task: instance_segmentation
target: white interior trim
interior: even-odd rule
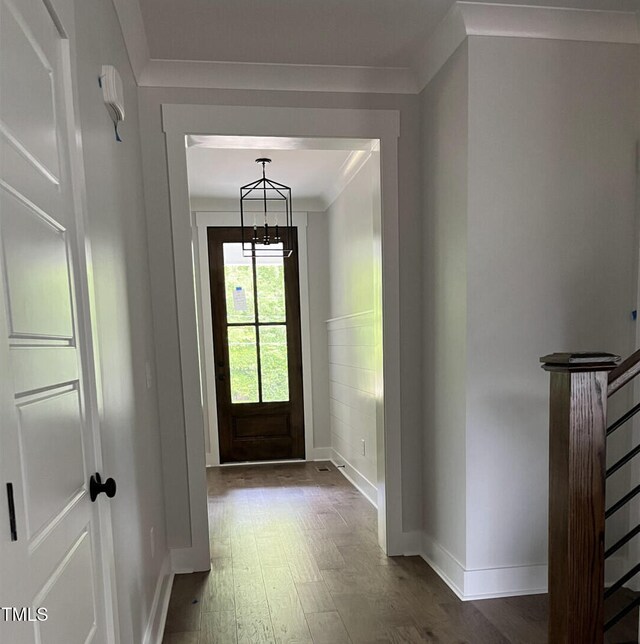
[[[417,552],[437,573],[460,599],[464,601],[546,593],[548,589],[548,564],[537,564],[480,569],[467,569],[447,550],[427,535],[422,534],[422,549]],[[604,586],[610,586],[626,572],[631,566],[627,558],[615,556],[608,560]],[[409,532],[407,543],[407,555],[411,554],[412,536]],[[624,586],[634,588],[631,583]]]
[[[546,564],[482,569],[467,569],[450,553],[438,543],[427,535],[423,534],[421,557],[428,563],[462,601],[546,593],[548,569]]]
[[[189,135],[187,139],[187,146],[221,149],[252,149],[261,151],[268,150],[337,150],[354,151],[361,150],[371,152],[378,149],[377,144],[373,141],[354,138],[328,139],[317,137],[306,139],[291,137],[243,136],[244,137],[219,135]]]
[[[170,558],[168,554],[163,563],[157,581],[148,621],[143,640],[143,644],[162,644],[166,620],[174,576],[170,569]]]
[[[206,466],[211,467],[220,465],[218,425],[217,420],[217,402],[215,384],[215,367],[214,362],[209,271],[202,268],[208,266],[208,251],[207,228],[215,226],[239,226],[239,212],[223,212],[199,211],[193,213],[197,234],[198,261],[196,267],[198,310],[199,337],[203,368],[203,388],[205,395],[204,407],[206,455]],[[307,229],[307,212],[293,212],[293,224],[298,230],[301,334],[302,345],[305,452],[306,460],[315,460],[317,456],[314,449],[313,406],[308,276]]]
[[[200,395],[200,378],[192,249],[192,237],[185,141],[186,134],[215,134],[245,136],[343,137],[380,140],[382,202],[376,225],[381,238],[382,273],[379,278],[381,295],[380,310],[382,357],[384,382],[380,384],[377,408],[379,440],[378,474],[376,484],[378,491],[379,541],[389,555],[402,554],[404,543],[402,527],[400,372],[398,162],[399,111],[392,110],[238,107],[202,105],[164,105],[162,111],[168,161],[172,237],[177,307],[189,494],[191,546],[172,550],[173,571],[204,570],[209,568],[209,552],[204,435],[204,425]]]
[[[458,1],[454,4],[441,23],[424,43],[417,46],[410,67],[365,67],[338,65],[278,64],[154,59],[150,58],[139,0],[113,0],[118,14],[132,67],[138,84],[147,87],[164,87],[380,93],[411,94],[419,93],[433,77],[467,36],[483,36],[533,38],[640,44],[640,33],[637,12],[604,11]]]
[[[327,325],[331,325],[335,328],[344,328],[348,325],[346,321],[356,318],[371,317],[373,314],[373,310],[368,310],[360,312],[354,313],[327,319],[326,321]]]
[[[336,468],[350,483],[355,486],[373,506],[378,510],[378,505],[377,501],[378,491],[375,485],[364,476],[346,459],[332,447],[330,460]]]
[[[196,196],[191,198],[191,206],[193,212],[235,212],[238,207],[238,197],[232,198],[226,198]],[[324,212],[326,208],[324,199],[320,197],[313,197],[309,198],[296,196],[295,201],[296,212]]]
[[[426,39],[418,48],[414,54],[414,67],[416,71],[418,92],[423,90],[467,37],[466,27],[463,14],[460,8],[460,3],[455,3],[441,22],[430,38]]]
[[[298,241],[300,297],[300,315],[303,377],[303,396],[305,431],[305,460],[314,460],[315,434],[313,420],[313,386],[311,348],[310,313],[308,267],[307,236],[307,214],[296,216],[294,212],[294,225],[298,227]]]
[[[290,108],[270,107],[169,104],[162,104],[162,126],[165,133],[217,134],[224,135],[238,131],[238,123],[243,123],[246,134],[235,134],[235,136],[264,136],[264,129],[268,128],[270,132],[283,132],[287,134],[269,135],[296,138],[306,138],[318,136],[325,139],[338,138],[351,138],[382,139],[380,132],[385,137],[397,139],[400,135],[399,111],[395,110],[382,110],[327,108]],[[317,135],[309,134],[309,130],[319,132],[334,131],[333,135]],[[353,132],[362,132],[362,136],[354,136]],[[318,126],[313,126],[312,122],[317,122]],[[365,133],[374,133],[367,137]]]
[[[306,460],[321,461],[329,461],[331,458],[331,447],[313,447],[313,459],[309,458]]]
[[[602,11],[535,6],[482,3],[459,1],[454,4],[433,34],[415,53],[414,65],[418,93],[425,87],[468,36],[486,36],[636,44],[640,44],[640,27],[637,12]]]
[[[284,64],[149,59],[138,79],[139,86],[153,87],[214,88],[221,89],[344,92],[413,94],[417,91],[414,71],[408,68],[327,65]]]
[[[185,134],[178,132],[165,132],[166,137],[174,268],[176,283],[176,300],[178,323],[184,422],[184,434],[187,460],[190,545],[171,549],[172,569],[176,573],[210,570],[210,557],[208,527],[208,510],[203,409],[201,399],[201,383],[195,289],[193,251],[193,234],[188,189],[188,179],[185,142]]]
[[[340,173],[337,182],[322,194],[323,205],[322,209],[326,211],[344,190],[370,158],[373,151],[373,150],[352,150],[340,169]]]
[[[131,67],[137,82],[141,77],[150,60],[150,56],[147,38],[139,0],[113,0],[120,24]]]
[[[409,531],[403,533],[404,541],[404,556],[421,556],[422,552],[423,531],[420,529]]]
[[[636,12],[603,11],[554,7],[463,2],[458,2],[464,18],[467,35],[493,36],[523,38],[585,41],[594,42],[625,43],[636,44],[640,42],[640,36]]]

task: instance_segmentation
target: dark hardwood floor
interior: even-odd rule
[[[209,515],[212,564],[210,572],[175,576],[163,644],[227,644],[260,642],[334,644],[346,643],[546,644],[547,612],[545,595],[462,602],[420,557],[386,557],[376,543],[376,509],[329,463],[294,463],[282,465],[244,466],[208,470]],[[607,643],[637,642],[637,610],[609,635]],[[330,467],[330,472],[319,472],[317,467]]]

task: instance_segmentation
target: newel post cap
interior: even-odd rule
[[[541,357],[542,368],[547,371],[559,371],[563,372],[576,371],[610,371],[620,362],[621,357],[614,354],[603,352],[577,352],[569,353],[557,352]]]

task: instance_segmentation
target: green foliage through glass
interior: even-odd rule
[[[264,402],[288,401],[289,397],[287,346],[286,326],[282,325],[275,326],[263,326],[259,327],[260,337],[260,352],[262,383],[262,398]]]
[[[231,396],[232,403],[247,403],[287,401],[289,396],[287,341],[287,329],[285,324],[277,325],[259,326],[261,376],[262,384],[262,398],[260,398],[258,372],[256,322],[254,299],[254,279],[252,258],[243,256],[241,243],[223,243],[224,259],[225,298],[228,325],[241,324],[243,326],[227,326]],[[284,264],[282,257],[256,258],[256,281],[259,319],[260,323],[284,323],[286,319]]]
[[[258,314],[260,322],[284,322],[286,318],[285,295],[284,266],[282,258],[256,258],[256,275],[258,299]]]
[[[229,364],[231,397],[232,403],[252,403],[259,402],[259,396],[256,339],[255,326],[239,326],[237,327],[228,327]]]

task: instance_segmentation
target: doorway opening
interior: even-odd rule
[[[377,411],[383,389],[381,248],[379,223],[381,212],[379,140],[363,140],[205,136],[187,136],[187,168],[194,241],[203,400],[208,467],[297,460],[319,461],[331,471],[342,473],[378,508],[378,459],[384,459],[384,444]],[[253,179],[255,157],[271,157],[273,175],[293,189],[294,252],[287,258],[244,257],[242,246],[238,187]]]
[[[184,444],[178,426],[172,440],[173,447],[165,462],[165,493],[170,502],[166,520],[171,532],[172,564],[175,572],[210,569],[205,453],[211,454],[213,445],[205,446],[207,440],[215,441],[217,434],[203,431],[217,415],[207,408],[216,397],[206,395],[210,380],[203,377],[206,354],[201,343],[207,319],[198,306],[196,290],[201,290],[195,275],[204,275],[200,239],[196,232],[208,218],[215,218],[215,225],[238,226],[237,191],[232,201],[217,203],[215,208],[201,208],[189,194],[196,178],[188,172],[187,157],[191,137],[225,137],[233,148],[235,139],[250,137],[256,141],[255,150],[299,149],[359,151],[358,145],[376,143],[379,149],[368,149],[378,158],[377,173],[381,198],[372,220],[374,245],[373,283],[376,296],[369,319],[375,344],[373,354],[376,428],[376,467],[372,482],[377,502],[377,541],[388,555],[404,554],[412,534],[403,532],[400,379],[398,160],[399,112],[394,110],[165,104],[161,106],[168,165],[173,268],[176,288],[181,393],[184,415]],[[304,358],[308,345],[305,320],[316,319],[301,289],[301,321],[306,459],[310,458],[313,404],[308,404],[312,379],[308,376]],[[298,214],[299,257],[313,253],[316,245],[306,244],[315,220],[304,214],[317,211],[300,203],[294,195],[294,220]],[[351,316],[346,326],[358,328],[357,317]],[[300,280],[304,281],[305,262],[300,262]],[[349,239],[350,231],[343,231],[342,240]],[[336,328],[337,336],[345,335],[344,329]],[[308,235],[300,234],[308,222]],[[236,191],[239,185],[229,181]],[[310,270],[307,279],[315,279]],[[224,173],[224,164],[217,171]]]

